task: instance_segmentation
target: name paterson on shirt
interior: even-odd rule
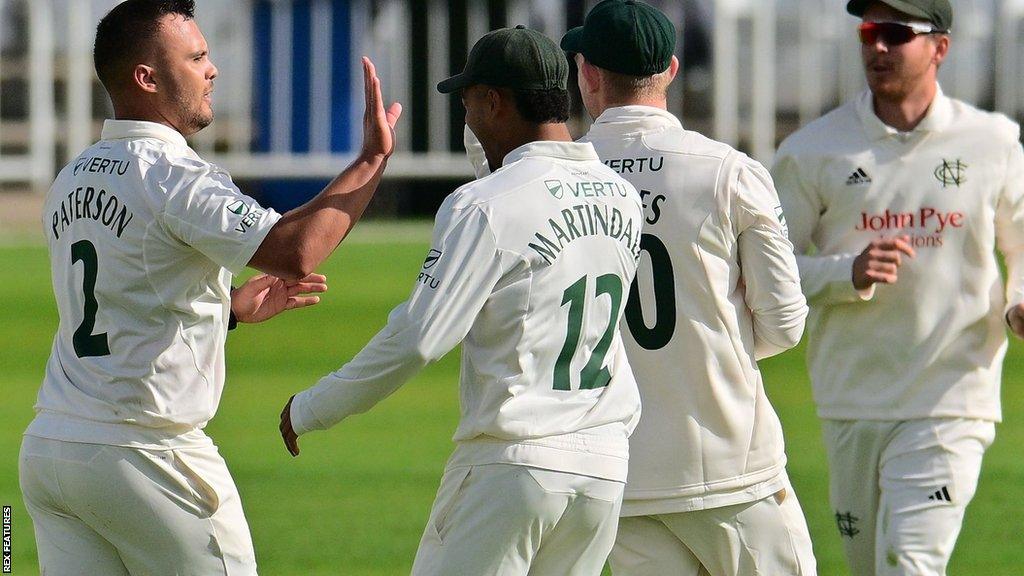
[[[79,186],[69,192],[61,202],[60,207],[51,214],[51,225],[54,239],[59,239],[61,233],[65,232],[75,221],[82,219],[91,219],[102,224],[114,232],[119,239],[135,216],[117,196],[102,188],[97,189],[91,186]],[[73,169],[73,175],[77,176],[81,173],[93,173],[114,176],[123,176],[128,170],[130,162],[125,160],[98,157],[82,157],[77,160]]]

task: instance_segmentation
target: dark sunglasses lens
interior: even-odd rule
[[[862,24],[859,28],[859,34],[861,42],[867,45],[875,44],[879,38],[887,45],[899,45],[908,43],[915,37],[915,33],[910,27],[896,23],[884,23],[868,22]]]

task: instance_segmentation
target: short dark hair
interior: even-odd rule
[[[104,86],[109,93],[122,82],[126,81],[128,68],[135,65],[148,48],[159,29],[161,17],[170,14],[180,14],[187,20],[194,18],[195,0],[126,0],[113,8],[101,19],[97,27],[93,56],[97,75]]]
[[[524,120],[535,123],[563,123],[569,119],[570,103],[568,90],[559,88],[543,90],[511,90],[517,110]]]
[[[659,97],[664,97],[667,93],[668,84],[659,83],[660,74],[650,75],[629,75],[601,69],[603,74],[608,95],[615,101],[626,101],[634,98]]]

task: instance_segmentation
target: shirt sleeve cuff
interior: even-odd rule
[[[246,268],[265,238],[276,223],[280,220],[282,216],[271,208],[267,208],[264,216],[260,224],[255,230],[251,230],[252,235],[249,240],[231,263],[224,267],[234,275],[238,275]]]
[[[311,394],[311,390],[306,390],[295,395],[292,401],[290,409],[290,415],[293,431],[299,436],[314,430],[320,430],[325,428],[321,423],[312,409]]]
[[[825,299],[830,303],[853,303],[871,300],[876,292],[874,284],[865,289],[856,289],[853,283],[852,270],[857,254],[844,254],[833,257],[829,265],[828,277],[829,281],[825,291]]]

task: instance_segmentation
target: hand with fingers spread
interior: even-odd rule
[[[326,276],[314,273],[297,280],[283,280],[272,275],[262,274],[253,277],[231,293],[231,309],[238,321],[244,323],[256,323],[264,321],[284,311],[315,305],[319,302],[319,297],[313,294],[327,291]]]
[[[386,158],[391,155],[395,147],[395,134],[394,129],[402,112],[402,106],[398,102],[393,103],[386,109],[384,108],[379,79],[376,75],[375,67],[369,58],[363,56],[362,60],[364,77],[365,104],[362,155],[367,156],[382,156]]]
[[[913,258],[915,253],[908,236],[892,237],[883,237],[872,241],[854,260],[852,271],[853,286],[858,290],[864,290],[877,283],[892,284],[898,281],[898,269],[902,265],[904,256]]]
[[[292,395],[286,404],[280,415],[280,419],[279,430],[287,449],[292,456],[298,456],[300,452],[297,440],[298,436],[295,432],[292,425],[290,415],[290,411],[294,395]]]

